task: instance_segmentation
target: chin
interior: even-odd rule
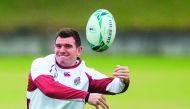
[[[62,63],[66,62],[64,61],[68,59],[64,58],[59,58],[59,62]]]
[[[56,57],[56,61],[59,63],[63,63],[64,61],[65,59],[66,61],[65,57]]]

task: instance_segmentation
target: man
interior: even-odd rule
[[[102,74],[97,71],[86,66],[84,61],[79,58],[83,50],[78,32],[72,29],[66,28],[60,30],[56,35],[55,43],[54,48],[54,53],[42,58],[35,59],[31,66],[31,70],[29,76],[28,86],[27,91],[27,109],[83,109],[86,102],[94,106],[98,109],[99,104],[103,109],[110,109],[105,99],[102,94],[114,94],[121,93],[127,90],[129,83],[129,73],[127,68],[122,66],[117,66],[115,69],[113,74],[116,78],[109,78],[103,74]]]

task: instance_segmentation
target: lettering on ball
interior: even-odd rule
[[[109,20],[109,24],[107,34],[108,32],[108,38],[106,42],[109,43],[110,43],[111,38],[112,34],[112,26],[113,28],[112,24],[112,20]]]

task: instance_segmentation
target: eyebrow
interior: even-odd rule
[[[54,45],[59,46],[64,46],[69,47],[70,45],[70,47],[74,45],[70,44],[58,44],[60,43]]]

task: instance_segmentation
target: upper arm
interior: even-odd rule
[[[34,81],[38,76],[43,75],[49,75],[53,76],[50,72],[51,65],[50,64],[50,63],[45,62],[44,58],[37,58],[39,59],[35,59],[32,63],[31,68],[31,76]]]

